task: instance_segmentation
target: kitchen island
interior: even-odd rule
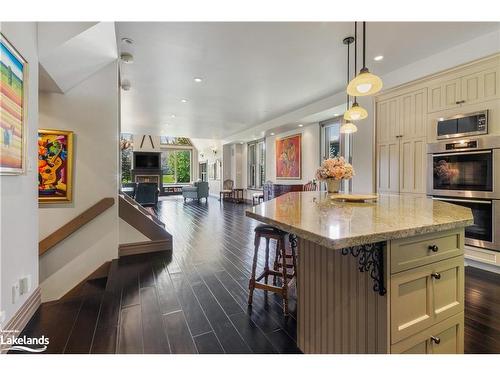
[[[473,223],[471,209],[435,200],[422,195],[380,195],[376,202],[352,203],[334,201],[331,194],[323,192],[292,192],[256,206],[246,212],[247,216],[279,228],[298,238],[297,303],[298,346],[305,353],[463,353],[464,269],[464,228]]]

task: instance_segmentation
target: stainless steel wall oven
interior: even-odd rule
[[[465,230],[466,238],[466,244],[478,247],[500,251],[500,136],[485,136],[445,142],[439,142],[428,145],[428,171],[427,192],[435,199],[441,200],[471,208],[474,218],[474,224]]]

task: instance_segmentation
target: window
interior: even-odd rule
[[[169,149],[162,152],[161,158],[162,178],[163,185],[188,183],[191,181],[191,171],[192,149]]]
[[[132,182],[131,170],[132,162],[132,151],[133,149],[132,134],[126,133],[122,133],[120,136],[120,142],[121,164],[121,179],[122,183],[128,183]]]
[[[322,141],[321,150],[321,158],[322,160],[342,155],[342,146],[340,129],[341,123],[341,118],[340,117],[329,120],[320,123],[321,127],[321,137]]]
[[[254,142],[248,143],[248,156],[247,160],[248,166],[247,165],[248,173],[248,188],[260,189],[264,185],[265,179],[265,140],[260,140]]]
[[[352,163],[352,134],[341,134],[340,129],[343,120],[341,116],[335,118],[321,122],[320,121],[321,131],[321,149],[320,162],[326,159],[338,156],[342,156],[350,163]],[[344,179],[342,190],[348,192],[352,190],[352,180],[345,181]]]
[[[199,176],[200,180],[204,182],[208,181],[207,174],[207,162],[204,162],[199,164]]]
[[[160,139],[160,143],[161,145],[174,146],[191,146],[192,148],[192,144],[189,138],[181,137],[177,137],[161,136]]]

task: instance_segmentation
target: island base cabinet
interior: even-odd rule
[[[464,307],[464,259],[463,255],[392,275],[391,280],[391,340],[393,344],[463,311]]]
[[[297,285],[298,307],[298,347],[306,354],[350,354],[359,353],[372,354],[389,353],[390,347],[388,333],[388,300],[387,295],[380,296],[373,288],[373,281],[370,277],[369,272],[359,272],[359,259],[349,254],[343,256],[340,250],[333,250],[304,239],[299,238],[299,252]]]
[[[464,338],[464,314],[463,312],[452,317],[398,343],[391,346],[391,353],[398,354],[463,354],[464,350],[463,346]]]

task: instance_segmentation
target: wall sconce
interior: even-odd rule
[[[216,147],[212,147],[211,150],[213,152],[214,156],[217,154],[217,148]]]
[[[205,158],[205,156],[203,152],[201,153],[200,154],[200,158],[203,159]]]

